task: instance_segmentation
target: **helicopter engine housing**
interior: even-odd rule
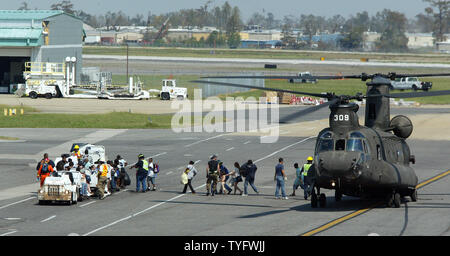
[[[407,117],[402,115],[398,115],[393,118],[390,122],[390,127],[392,127],[394,134],[399,137],[404,139],[409,138],[413,131],[413,125],[411,120]]]

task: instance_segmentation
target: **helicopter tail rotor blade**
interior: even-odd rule
[[[314,97],[327,98],[327,99],[331,97],[331,95],[329,94],[324,94],[312,93],[295,91],[279,89],[272,88],[262,87],[247,85],[229,83],[221,82],[209,81],[199,80],[195,80],[190,82],[195,83],[209,84],[223,86],[237,87],[251,89],[255,89],[267,91],[271,91],[288,93],[301,95],[305,95]]]
[[[314,112],[324,108],[331,105],[335,104],[339,102],[339,98],[338,100],[337,98],[322,104],[298,111],[287,116],[282,118],[279,123],[286,124],[290,123],[292,120],[305,115],[310,114]]]

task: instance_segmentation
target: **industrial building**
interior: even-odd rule
[[[64,63],[67,57],[76,57],[76,81],[80,81],[80,75],[82,67],[82,44],[85,35],[83,29],[83,22],[76,17],[57,10],[0,10],[0,93],[12,93],[18,84],[24,84],[23,72],[26,62],[37,62]]]

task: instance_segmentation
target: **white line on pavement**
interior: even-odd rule
[[[99,231],[112,226],[116,224],[127,220],[137,216],[157,207],[182,197],[186,195],[187,194],[182,194],[152,206],[141,211],[113,222],[104,226],[98,228],[83,235],[81,236],[88,236]],[[254,163],[261,161],[276,154],[285,150],[291,147],[304,142],[310,139],[316,137],[310,137],[301,141],[294,143],[274,152],[267,156],[257,160]],[[202,188],[206,186],[206,184],[203,184],[203,185],[196,187],[195,190]],[[196,161],[199,162],[200,160]]]
[[[86,203],[82,205],[78,206],[80,207],[84,207],[91,204],[95,203],[97,201],[91,201],[93,202]]]
[[[228,134],[222,134],[212,137],[202,140],[186,145],[185,146],[185,147],[189,147],[203,142],[213,139],[221,137],[226,135]]]
[[[152,158],[163,155],[167,154],[167,152],[163,152],[152,156],[149,157]]]
[[[17,202],[11,203],[7,205],[0,207],[0,210],[16,204],[17,204],[33,199],[37,198],[35,197],[31,197],[23,200],[21,200]]]
[[[252,141],[248,141],[244,143],[244,145],[248,144]]]
[[[6,236],[10,234],[16,233],[17,231],[18,230],[13,230],[15,231],[11,231],[3,234],[0,234],[0,236]]]
[[[169,175],[173,173],[171,170],[170,172],[166,173],[166,175]]]
[[[230,151],[234,149],[234,147],[232,147],[228,149],[225,151]]]
[[[304,142],[310,139],[315,138],[315,136],[312,136],[300,141],[287,146],[279,150],[274,152],[269,155],[259,159],[253,162],[255,163],[259,162],[275,155],[276,154],[277,154],[291,147]]]
[[[48,221],[56,217],[56,215],[54,215],[50,217],[41,221],[41,223]]]

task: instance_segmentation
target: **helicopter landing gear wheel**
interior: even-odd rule
[[[416,202],[417,200],[417,190],[415,189],[413,190],[412,190],[410,195],[412,202]]]
[[[325,208],[326,206],[326,195],[322,193],[321,195],[320,193],[319,199],[319,203],[321,208]]]
[[[318,201],[317,194],[313,191],[311,195],[311,207],[313,208],[317,208]]]
[[[340,191],[336,190],[335,193],[335,201],[338,202],[342,200],[342,193]]]
[[[393,197],[393,201],[395,209],[396,208],[400,208],[401,200],[401,196],[400,194],[396,192]]]

